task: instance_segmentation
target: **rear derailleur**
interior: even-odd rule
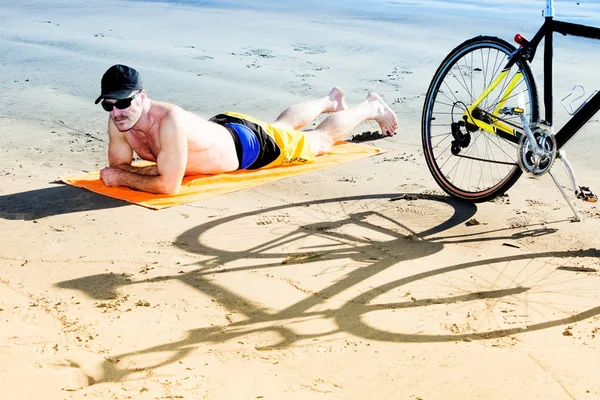
[[[470,132],[466,123],[462,120],[451,123],[451,131],[453,139],[451,143],[451,153],[455,156],[459,154],[462,148],[468,147],[471,141],[471,137]]]

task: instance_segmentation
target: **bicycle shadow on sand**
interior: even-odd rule
[[[217,344],[252,334],[269,332],[279,339],[255,348],[259,351],[289,348],[300,342],[334,335],[342,332],[370,340],[397,342],[439,342],[492,339],[539,330],[580,321],[600,314],[600,294],[577,306],[557,300],[555,305],[547,300],[549,293],[578,297],[582,291],[600,293],[600,278],[597,266],[600,250],[589,250],[519,254],[454,264],[449,260],[439,267],[416,267],[410,263],[439,253],[449,243],[460,243],[460,235],[453,235],[450,242],[432,237],[462,224],[475,214],[475,206],[457,202],[441,196],[412,194],[400,200],[390,201],[398,195],[380,195],[331,199],[280,206],[219,219],[199,226],[180,235],[174,245],[186,252],[210,258],[191,271],[132,282],[117,275],[99,275],[57,283],[58,287],[80,290],[97,299],[113,298],[124,286],[159,281],[180,281],[210,297],[231,315],[237,315],[236,321],[224,320],[222,325],[189,330],[184,339],[145,349],[113,356],[103,364],[104,381],[114,381],[139,371],[153,369],[179,361],[201,344]],[[252,300],[230,289],[217,278],[247,271],[258,273],[267,282],[273,279],[288,281],[293,288],[306,294],[302,299],[284,308],[257,306]],[[128,369],[119,367],[118,360],[150,353],[166,354],[164,361],[154,365]],[[293,321],[314,318],[333,321],[336,328],[318,333],[297,331]],[[505,229],[495,239],[513,239],[528,234]],[[286,274],[292,268],[306,281],[290,281]],[[372,280],[385,273],[395,278],[374,285]],[[327,278],[331,282],[316,290],[311,282]],[[552,234],[556,230],[545,228],[533,230],[532,235]],[[439,309],[444,309],[446,317],[439,319]],[[329,303],[343,304],[336,308]]]

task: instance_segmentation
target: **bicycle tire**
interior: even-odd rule
[[[438,185],[451,196],[473,202],[484,202],[503,194],[516,183],[522,173],[517,161],[518,152],[517,147],[519,137],[493,134],[480,130],[469,132],[469,140],[467,145],[460,149],[458,154],[453,154],[451,124],[459,122],[468,105],[472,103],[506,65],[508,58],[516,49],[513,45],[502,39],[491,36],[478,36],[464,42],[449,53],[438,68],[430,84],[423,107],[421,133],[424,152],[428,167]],[[539,121],[539,100],[536,82],[529,63],[522,58],[517,60],[502,83],[486,99],[480,107],[485,113],[495,108],[510,80],[519,70],[523,77],[504,104],[510,107],[523,107],[530,121]],[[515,125],[522,126],[518,116],[502,117]],[[471,174],[476,167],[475,176],[466,177],[467,173]]]

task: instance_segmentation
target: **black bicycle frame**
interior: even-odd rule
[[[542,39],[544,39],[544,93],[545,121],[551,125],[553,122],[553,91],[554,87],[553,74],[553,35],[555,32],[560,34],[595,39],[600,39],[600,28],[554,20],[553,17],[545,17],[545,22],[531,41],[518,50],[519,55],[531,62],[535,56],[535,52]],[[600,108],[600,92],[598,92],[577,111],[559,131],[555,135],[558,149],[564,146],[596,113]]]

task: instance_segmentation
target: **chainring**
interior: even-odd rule
[[[519,165],[522,171],[535,176],[539,176],[545,174],[550,170],[556,159],[557,151],[557,145],[555,137],[550,127],[544,124],[539,123],[532,126],[532,131],[537,143],[542,148],[542,154],[536,156],[531,146],[527,135],[522,135],[518,148],[519,153],[518,160]]]

